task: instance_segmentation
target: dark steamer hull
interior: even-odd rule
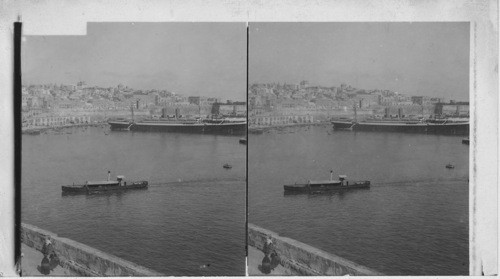
[[[330,123],[332,123],[335,130],[351,130],[355,124],[355,123],[348,121],[333,121]]]
[[[128,121],[108,121],[109,126],[110,124],[110,129],[113,130],[129,130],[133,124],[132,122]]]
[[[174,124],[152,123],[137,123],[132,126],[131,130],[135,131],[156,132],[168,132],[191,133],[221,134],[246,134],[246,123],[242,123],[214,124]]]
[[[357,131],[366,131],[389,132],[419,133],[438,134],[463,135],[469,135],[469,123],[446,123],[442,124],[436,123],[364,123],[362,122],[354,123],[346,121],[331,121],[335,130],[350,129]]]
[[[365,188],[370,188],[370,181],[358,181],[351,184],[320,184],[316,185],[302,184],[284,185],[284,189],[285,193],[317,193],[333,191],[345,190]]]
[[[136,182],[125,186],[115,185],[111,186],[107,185],[88,187],[84,185],[66,186],[62,186],[62,194],[91,194],[111,192],[118,191],[130,190],[143,189],[147,189],[148,185],[149,184],[145,181],[141,182]]]

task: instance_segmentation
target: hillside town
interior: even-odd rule
[[[112,87],[91,86],[80,80],[76,85],[59,84],[28,85],[22,86],[22,122],[23,129],[38,127],[45,127],[97,123],[104,123],[110,118],[124,117],[129,119],[133,115],[137,117],[157,117],[163,113],[174,114],[178,112],[186,116],[207,117],[212,114],[228,115],[241,117],[246,115],[246,102],[227,100],[223,101],[217,98],[200,96],[187,96],[169,91],[156,89],[146,90],[133,89],[122,84]]]
[[[415,118],[424,117],[428,118],[435,117],[469,117],[469,103],[436,97],[422,96],[411,96],[389,90],[374,89],[370,90],[355,88],[344,83],[339,86],[330,87],[310,85],[308,81],[302,81],[298,84],[262,83],[255,83],[250,86],[248,91],[249,113],[249,122],[251,126],[267,126],[296,123],[309,123],[327,121],[333,117],[341,117],[354,118],[354,109],[358,117],[403,117]]]
[[[412,96],[388,90],[375,89],[371,90],[359,89],[346,84],[330,87],[310,85],[308,81],[302,81],[298,84],[276,83],[254,83],[248,89],[249,127],[324,122],[336,117],[353,118],[355,111],[357,117],[407,117],[411,118],[454,117],[469,117],[469,103],[455,100],[446,100],[440,97]],[[187,96],[162,89],[139,90],[120,84],[114,87],[90,86],[81,81],[74,85],[59,84],[28,85],[22,86],[22,117],[23,129],[81,124],[104,123],[109,119],[118,117],[131,118],[132,114],[136,117],[157,117],[163,113],[174,114],[178,112],[187,116],[207,117],[215,113],[227,116],[246,116],[246,101],[221,100],[213,97],[197,96]]]

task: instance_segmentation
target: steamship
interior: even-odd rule
[[[108,120],[111,130],[127,130],[134,131],[157,132],[171,132],[194,133],[221,134],[230,134],[241,135],[246,133],[247,123],[246,117],[223,117],[214,115],[210,118],[202,118],[186,117],[179,114],[177,109],[175,115],[166,115],[164,109],[161,117],[152,117],[136,121],[129,119],[112,119]]]
[[[369,119],[361,121],[357,121],[349,119],[339,119],[331,121],[335,130],[340,130],[371,131],[394,132],[420,133],[439,134],[468,135],[469,133],[469,120],[438,119],[424,119],[420,120],[400,119]]]
[[[354,119],[342,118],[336,119],[332,119],[331,123],[335,130],[373,131],[388,132],[422,133],[434,134],[469,135],[469,118],[441,118],[425,119],[427,118],[413,119],[402,117],[401,110],[396,118],[387,117],[387,115],[383,118],[370,118],[358,121],[356,115],[356,109],[354,109],[355,116]]]
[[[116,191],[120,191],[136,189],[147,189],[148,185],[148,181],[142,181],[132,182],[128,184],[124,180],[125,177],[122,174],[117,176],[116,180],[110,180],[110,173],[108,170],[108,179],[104,181],[86,181],[85,184],[77,185],[69,185],[61,186],[63,194],[90,194],[107,192]]]
[[[350,183],[346,180],[348,176],[344,175],[339,175],[339,180],[333,180],[333,171],[330,171],[330,180],[310,180],[304,184],[292,184],[284,185],[284,190],[286,194],[305,193],[319,193],[327,191],[344,190],[364,188],[370,188],[370,181],[353,181]]]

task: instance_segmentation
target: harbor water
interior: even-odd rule
[[[336,131],[328,125],[312,127],[293,127],[271,130],[259,135],[250,134],[248,141],[248,164],[249,222],[371,268],[388,275],[468,275],[469,263],[469,209],[468,205],[469,189],[469,146],[461,143],[462,137],[419,134]],[[321,194],[284,195],[283,185],[330,178],[330,169],[336,178],[343,173],[351,180],[371,180],[371,188]],[[454,170],[444,167],[450,163],[454,165]]]
[[[110,131],[107,126],[70,128],[46,132],[40,135],[22,135],[22,187],[21,220],[57,234],[168,275],[184,276],[188,275],[203,276],[245,275],[245,200],[246,146],[237,143],[240,137],[213,135],[166,133],[118,132]],[[103,194],[62,196],[60,185],[81,184],[88,180],[106,180],[108,169],[113,177],[124,175],[126,181],[149,180],[149,189]],[[222,167],[226,162],[234,166],[229,170]]]

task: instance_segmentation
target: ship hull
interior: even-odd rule
[[[338,121],[331,121],[335,130],[350,129],[357,131],[368,131],[391,132],[417,133],[440,134],[463,135],[469,135],[469,123],[432,123],[396,122],[392,123],[384,122],[376,123],[378,122],[360,122]]]
[[[139,189],[145,189],[149,186],[147,181],[142,181],[140,182],[135,182],[128,185],[98,185],[89,187],[85,185],[78,185],[62,186],[62,194],[90,194],[110,192],[119,191]]]
[[[124,130],[148,132],[170,132],[187,133],[222,134],[241,135],[246,134],[247,123],[245,122],[230,123],[232,122],[222,123],[184,122],[184,123],[165,121],[147,121],[134,123],[126,121],[108,121],[111,130]]]
[[[216,124],[179,124],[157,123],[137,123],[132,126],[131,130],[135,131],[154,132],[168,132],[191,133],[220,134],[246,134],[246,123],[238,123]]]
[[[333,191],[346,190],[364,188],[370,188],[370,181],[357,181],[350,184],[346,183],[341,184],[337,183],[333,184],[317,184],[313,185],[309,184],[302,184],[284,185],[284,189],[285,193],[317,193]]]
[[[109,126],[110,124],[110,129],[113,130],[128,130],[133,126],[133,122],[129,121],[121,121],[117,120],[115,121],[108,121]]]

